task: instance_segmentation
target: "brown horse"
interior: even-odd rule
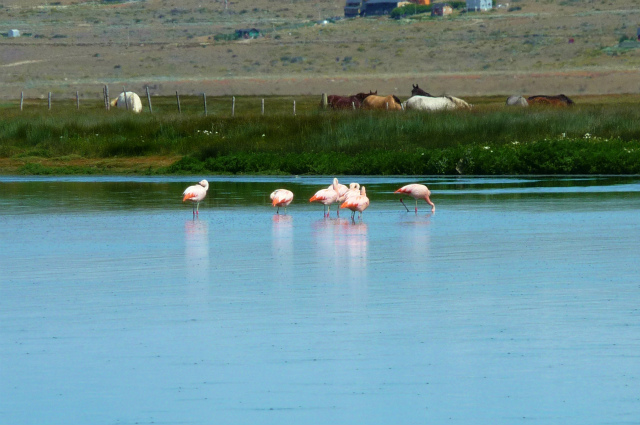
[[[574,105],[574,102],[564,94],[554,96],[536,95],[527,98],[529,105],[536,105],[559,106],[569,106]]]
[[[402,110],[401,102],[399,98],[394,95],[381,96],[375,95],[370,95],[364,99],[363,104],[363,109],[401,110]]]
[[[412,85],[413,87],[411,94],[413,96],[417,96],[435,97],[433,96],[422,89],[416,84],[417,85]]]
[[[327,97],[327,103],[330,108],[335,109],[351,109],[355,107],[357,109],[361,108],[362,103],[366,97],[372,94],[377,94],[372,92],[368,93],[362,93],[362,92],[352,96],[347,96],[331,95]]]

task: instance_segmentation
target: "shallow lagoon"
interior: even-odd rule
[[[196,220],[179,198],[183,188],[201,178],[62,177],[46,178],[0,177],[0,424],[258,423],[345,424],[434,423],[471,424],[637,424],[640,410],[640,177],[530,178],[427,178],[437,210],[432,216],[423,201],[418,214],[406,212],[392,191],[416,178],[343,177],[343,184],[355,180],[365,184],[372,203],[361,222],[348,220],[349,212],[323,220],[321,205],[306,202],[317,189],[330,185],[329,177],[210,177],[211,188]],[[277,187],[291,188],[297,196],[285,215],[275,215],[267,195]]]

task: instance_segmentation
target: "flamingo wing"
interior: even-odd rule
[[[201,186],[196,185],[190,186],[183,192],[183,202],[190,200],[196,202],[202,200],[206,194],[206,190]]]

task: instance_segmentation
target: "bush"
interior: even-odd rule
[[[419,5],[411,4],[413,5],[408,5],[396,8],[391,11],[390,16],[391,18],[398,19],[407,16],[416,15],[414,14],[430,13],[432,9],[432,5]]]

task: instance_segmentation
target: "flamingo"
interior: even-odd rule
[[[415,212],[418,213],[418,199],[423,199],[432,206],[431,212],[434,213],[435,211],[435,207],[434,203],[430,200],[430,196],[431,192],[425,185],[417,184],[410,184],[405,186],[404,186],[394,192],[395,193],[403,193],[408,195],[412,197],[416,200]],[[400,202],[408,209],[400,197]]]
[[[270,198],[272,201],[272,206],[278,207],[277,214],[279,214],[279,208],[284,205],[286,215],[286,208],[292,201],[294,196],[292,192],[288,190],[284,189],[278,189],[271,193]]]
[[[326,189],[322,189],[316,192],[309,202],[321,202],[326,208],[326,213],[323,215],[328,218],[330,214],[330,205],[334,203],[338,200],[339,196],[339,186],[338,179],[334,177],[333,183],[330,187]]]
[[[338,202],[342,203],[348,199],[352,196],[356,196],[360,195],[360,185],[357,183],[354,182],[350,183],[349,188],[343,195],[339,197]]]
[[[209,188],[209,184],[207,180],[203,180],[198,183],[194,185],[187,187],[183,193],[183,202],[189,200],[195,204],[193,211],[194,216],[198,215],[199,204],[205,197]]]
[[[358,219],[362,219],[362,212],[368,207],[370,203],[369,199],[366,195],[366,190],[364,186],[360,190],[359,195],[355,195],[348,198],[342,204],[339,208],[347,208],[352,210],[352,221],[354,221],[355,213],[357,210],[360,214]]]

